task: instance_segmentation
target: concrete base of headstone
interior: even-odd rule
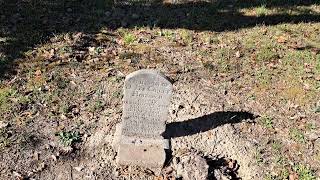
[[[130,137],[121,135],[121,125],[120,123],[116,125],[116,130],[113,142],[113,146],[114,150],[118,153],[116,161],[118,165],[141,166],[152,170],[155,174],[159,174],[166,160],[166,156],[165,149],[169,149],[169,140],[165,139],[161,137],[157,138],[144,138]]]

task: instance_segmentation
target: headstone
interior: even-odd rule
[[[123,111],[122,121],[121,125],[117,127],[116,134],[116,146],[118,154],[117,161],[119,165],[135,165],[155,169],[162,168],[165,161],[165,151],[164,149],[166,142],[161,135],[165,130],[165,126],[168,116],[171,94],[172,96],[172,84],[166,77],[156,70],[139,70],[128,75],[125,80],[124,88]]]

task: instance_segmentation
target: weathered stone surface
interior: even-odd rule
[[[161,135],[165,130],[165,123],[168,117],[168,113],[171,95],[172,93],[172,85],[167,78],[156,70],[139,70],[128,75],[125,80],[123,106],[123,119],[121,125],[117,126],[114,145],[118,152],[118,157],[117,162],[121,165],[136,165],[151,168],[160,168],[163,166],[165,159],[165,153],[164,148],[167,144]]]
[[[125,81],[124,92],[124,100],[122,132],[122,135],[130,136],[145,137],[157,137],[161,135],[165,130],[165,123],[168,117],[168,110],[171,96],[172,92],[172,84],[162,75],[158,72],[154,70],[141,70],[133,73],[127,76]]]

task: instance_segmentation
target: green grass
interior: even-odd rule
[[[12,106],[12,102],[10,101],[10,97],[12,97],[16,95],[16,91],[10,88],[1,88],[0,91],[0,110],[1,112],[5,112],[9,111],[11,106]]]
[[[158,33],[159,36],[163,36],[169,40],[174,40],[175,39],[175,35],[174,31],[170,30],[160,30]]]
[[[263,125],[267,128],[272,128],[273,126],[273,118],[272,118],[268,116],[263,116],[261,120]]]
[[[10,146],[10,145],[12,142],[10,138],[10,136],[8,132],[3,128],[4,129],[0,129],[0,151],[4,148]]]
[[[191,44],[191,43],[193,39],[193,37],[192,32],[191,32],[188,30],[183,30],[180,32],[180,36],[184,44],[187,45]]]
[[[260,68],[255,72],[255,76],[257,80],[258,85],[260,86],[269,87],[270,83],[271,85],[272,76],[271,71],[266,67],[262,67]]]
[[[258,7],[257,7],[254,9],[256,14],[256,16],[260,17],[263,16],[267,15],[268,11],[268,8],[267,10],[266,5],[262,5]]]
[[[305,141],[305,137],[302,131],[296,128],[292,128],[292,130],[291,128],[289,134],[291,138],[292,139],[297,142],[301,143],[305,143],[306,139]]]
[[[135,42],[136,38],[133,34],[129,33],[126,33],[125,35],[124,33],[123,40],[125,44],[125,45],[129,45]]]
[[[272,143],[272,147],[275,151],[280,152],[280,151],[282,147],[282,143],[280,141],[274,140]]]
[[[266,44],[268,45],[263,45],[258,51],[256,55],[257,62],[269,62],[278,58],[278,55],[275,48],[272,44]]]
[[[313,171],[308,167],[304,165],[300,164],[296,165],[293,168],[293,169],[299,176],[299,180],[316,180],[316,178]]]

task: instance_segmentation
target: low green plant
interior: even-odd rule
[[[129,45],[133,43],[136,39],[136,38],[133,34],[129,33],[125,33],[123,37],[123,40],[126,45]]]
[[[296,128],[293,128],[292,130],[291,128],[289,134],[292,139],[297,142],[301,143],[305,143],[305,139],[304,135],[302,131]]]
[[[316,180],[316,178],[313,171],[308,167],[304,165],[300,164],[296,165],[293,168],[293,169],[299,176],[299,180]]]
[[[261,117],[263,118],[261,119],[264,126],[268,128],[272,128],[273,126],[273,119],[272,118],[268,116],[263,116],[265,117]]]
[[[169,30],[161,30],[161,32],[160,30],[158,34],[161,36],[165,36],[164,37],[170,40],[173,40],[174,39],[174,35],[175,35],[173,31]]]
[[[10,97],[15,96],[16,92],[16,91],[10,88],[0,88],[0,111],[5,112],[3,111],[8,111],[11,105]]]
[[[70,146],[74,144],[75,142],[80,141],[81,138],[79,132],[73,131],[65,132],[67,131],[63,131],[58,133],[58,136],[61,142],[64,146]]]
[[[282,143],[280,141],[274,140],[272,143],[272,147],[275,151],[279,152],[280,151],[282,147]]]
[[[256,15],[259,17],[267,15],[268,11],[269,10],[265,7],[267,6],[265,5],[264,4],[260,6],[255,8]]]
[[[192,42],[193,38],[193,36],[191,32],[187,30],[182,30],[180,33],[181,38],[184,44],[188,45]]]

